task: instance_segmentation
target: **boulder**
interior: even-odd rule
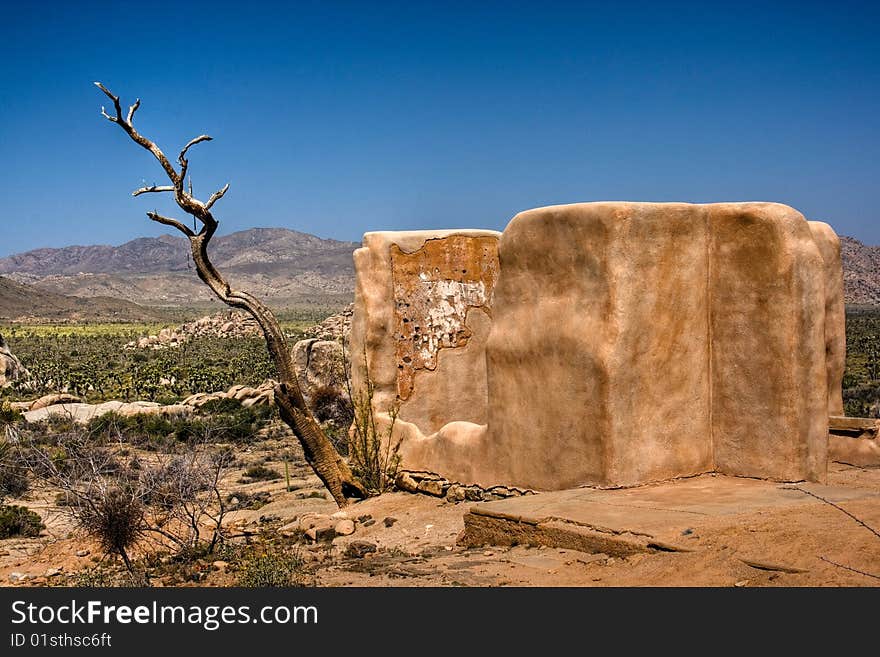
[[[32,411],[59,404],[76,403],[81,403],[82,399],[73,395],[62,393],[51,394],[41,397],[30,404],[28,410]]]
[[[179,404],[165,406],[152,402],[141,401],[125,403],[116,400],[97,404],[73,403],[61,403],[23,412],[25,420],[32,423],[46,421],[52,416],[68,418],[78,424],[86,424],[92,419],[113,412],[125,417],[143,414],[180,415],[191,413],[192,407]]]
[[[345,378],[343,348],[339,342],[313,339],[299,340],[294,346],[293,353],[293,360],[298,382],[305,397],[311,404],[315,399],[316,393],[320,390],[328,390],[339,396],[347,396]]]
[[[348,536],[354,533],[355,529],[355,525],[353,521],[349,519],[345,518],[339,520],[334,527],[335,534],[339,536]]]
[[[7,387],[18,381],[22,381],[30,378],[30,373],[21,363],[17,357],[13,354],[4,338],[0,334],[0,387]]]

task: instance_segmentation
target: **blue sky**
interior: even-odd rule
[[[880,14],[877,3],[767,3],[363,2],[209,2],[53,2],[5,4],[0,17],[0,148],[2,172],[0,256],[42,246],[120,242],[168,231],[145,218],[146,209],[174,210],[155,195],[133,199],[128,193],[143,183],[164,182],[156,162],[98,114],[104,99],[91,83],[100,79],[127,102],[143,99],[135,124],[173,155],[188,139],[204,132],[216,140],[196,147],[189,159],[196,193],[204,198],[228,181],[232,189],[215,208],[224,233],[256,226],[284,226],[330,238],[359,240],[365,230],[452,227],[502,228],[516,212],[541,205],[597,200],[712,201],[763,200],[783,202],[869,243],[880,243],[880,214],[876,198],[880,176]]]

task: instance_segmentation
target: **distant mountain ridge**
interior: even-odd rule
[[[167,235],[154,238],[137,238],[118,246],[101,245],[43,248],[0,258],[0,274],[31,274],[39,276],[129,272],[144,273],[181,271],[188,268],[189,256],[189,243],[185,238]],[[219,267],[289,262],[319,254],[350,254],[359,244],[320,238],[312,235],[282,228],[255,228],[213,238],[210,247],[212,261]]]
[[[841,252],[844,274],[844,296],[847,304],[872,305],[880,305],[880,246],[869,246],[854,238],[841,235]]]
[[[39,249],[0,258],[0,275],[51,293],[84,297],[110,296],[150,305],[180,306],[212,300],[211,293],[196,276],[191,263],[188,240],[181,237],[163,235],[155,238],[139,238],[117,246],[102,245]],[[338,297],[352,294],[354,289],[353,251],[360,246],[356,243],[327,239],[283,228],[256,228],[213,238],[209,249],[213,263],[229,277],[231,283],[270,301],[300,300],[323,295]]]
[[[56,294],[16,282],[0,276],[0,320],[25,320],[29,319],[67,321],[155,321],[162,318],[156,311],[142,307],[129,301],[105,297],[82,298]]]
[[[22,290],[10,291],[9,284],[13,282],[29,285],[39,291],[64,297],[80,297],[125,300],[148,305],[177,307],[209,301],[213,296],[192,271],[187,240],[170,234],[154,238],[139,238],[118,246],[97,245],[38,249],[0,259],[0,275],[7,277],[6,299],[0,294],[0,317],[8,316],[12,296],[19,300],[14,307],[21,308]],[[326,239],[284,228],[256,228],[214,238],[210,249],[212,260],[229,278],[231,283],[276,305],[325,297],[341,301],[354,293],[353,253],[359,243]],[[880,305],[880,247],[866,245],[855,238],[840,236],[846,303],[863,305]],[[66,303],[54,298],[51,307],[64,308]],[[132,308],[117,312],[137,314]]]

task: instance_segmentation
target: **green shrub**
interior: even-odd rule
[[[0,507],[0,539],[16,537],[36,537],[44,527],[42,520],[39,515],[23,506],[8,505],[4,505]]]
[[[237,582],[239,586],[252,588],[263,587],[286,587],[303,585],[303,561],[297,552],[284,552],[276,550],[271,550],[266,552],[254,554],[246,558],[242,563]]]
[[[401,438],[394,435],[394,430],[399,408],[394,405],[388,408],[389,424],[381,431],[374,413],[373,404],[375,388],[367,367],[365,381],[365,388],[354,396],[354,420],[348,442],[348,455],[352,472],[371,494],[380,494],[392,488],[401,462],[400,452]],[[364,353],[364,362],[368,361]]]
[[[97,437],[115,441],[121,438],[135,445],[147,447],[159,447],[176,442],[188,442],[202,439],[209,433],[213,442],[228,442],[239,443],[249,441],[271,419],[272,409],[267,407],[244,408],[237,400],[219,399],[207,403],[192,415],[166,415],[147,413],[130,416],[122,416],[113,412],[92,419],[87,426],[88,431]]]
[[[271,468],[269,468],[263,465],[254,465],[247,468],[243,474],[243,476],[253,480],[275,480],[281,478],[281,474],[277,471]]]
[[[5,399],[0,406],[0,428],[22,421],[24,416],[17,410],[12,408],[12,407]]]
[[[16,455],[11,445],[0,437],[0,502],[7,497],[20,497],[28,491],[30,486],[27,469],[16,461]]]
[[[312,405],[316,419],[322,422],[332,421],[339,427],[348,428],[354,419],[354,408],[347,396],[331,386],[321,386],[315,390],[312,396]]]

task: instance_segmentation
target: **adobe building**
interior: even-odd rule
[[[842,415],[841,387],[845,349],[843,283],[838,237],[826,223],[809,222],[790,206],[768,203],[691,204],[602,202],[546,207],[519,213],[503,231],[459,230],[367,233],[355,257],[357,284],[351,343],[354,390],[365,390],[367,372],[373,384],[372,408],[381,427],[389,427],[393,408],[404,469],[433,472],[458,483],[551,490],[582,486],[621,487],[710,472],[783,481],[826,480],[828,415]]]

